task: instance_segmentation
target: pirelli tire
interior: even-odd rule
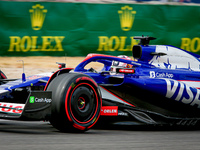
[[[6,75],[0,70],[0,79],[7,79]]]
[[[7,79],[6,75],[0,70],[0,81],[0,85],[7,83],[6,82],[2,80],[1,79]]]
[[[102,103],[100,91],[97,84],[96,83],[92,78],[86,75],[78,73],[68,73],[57,76],[54,80],[50,82],[50,83],[47,88],[47,91],[52,91],[52,100],[51,117],[50,122],[54,127],[63,132],[83,132],[87,130],[93,126],[97,121],[100,115],[100,114]]]

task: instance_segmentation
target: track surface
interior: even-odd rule
[[[92,150],[98,149],[113,150],[127,150],[131,149],[138,150],[186,150],[190,149],[193,150],[200,150],[200,130],[180,131],[182,130],[157,129],[155,128],[150,130],[146,129],[139,129],[123,127],[112,129],[107,130],[103,129],[92,129],[83,134],[77,133],[76,134],[70,133],[62,133],[57,130],[51,126],[48,122],[27,122],[0,120],[0,150],[78,150],[76,149],[85,150],[83,149]],[[66,62],[68,67],[74,67],[84,59],[82,58],[58,58],[54,57],[50,58],[46,57],[25,57],[21,58],[17,57],[1,57],[0,68],[6,74],[8,78],[20,78],[22,71],[22,66],[21,62],[16,62],[19,60],[24,60],[25,64],[25,71],[27,76],[39,73],[48,72],[57,70],[57,66],[55,62]]]
[[[53,128],[48,122],[28,122],[0,120],[0,142],[1,150],[64,150],[85,149],[92,150],[96,149],[117,150],[125,150],[129,149],[140,150],[156,150],[154,149],[163,150],[183,150],[188,149],[195,150],[200,149],[200,130],[184,131],[179,131],[155,130],[128,130],[125,128],[109,130],[96,129],[92,129],[84,133],[62,133]]]

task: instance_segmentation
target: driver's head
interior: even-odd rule
[[[116,61],[112,61],[112,66],[117,67],[129,68],[132,66],[126,63],[117,61]],[[117,57],[123,58],[129,60],[130,60],[132,59],[125,55],[120,55]]]

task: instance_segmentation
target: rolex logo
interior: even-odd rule
[[[120,17],[121,29],[124,31],[129,31],[132,27],[134,20],[136,12],[137,11],[133,11],[133,8],[128,6],[121,7],[121,10],[118,11],[119,17]]]
[[[43,24],[47,11],[48,10],[44,9],[44,6],[39,5],[41,4],[36,4],[36,5],[31,7],[33,8],[29,10],[31,17],[31,22],[33,30],[40,30],[42,28]]]

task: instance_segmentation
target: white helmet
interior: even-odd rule
[[[129,64],[128,66],[127,63],[117,61],[113,61],[112,64],[112,66],[119,67],[129,68]],[[130,60],[132,59],[125,55],[120,55],[117,57],[123,58],[129,60]]]

